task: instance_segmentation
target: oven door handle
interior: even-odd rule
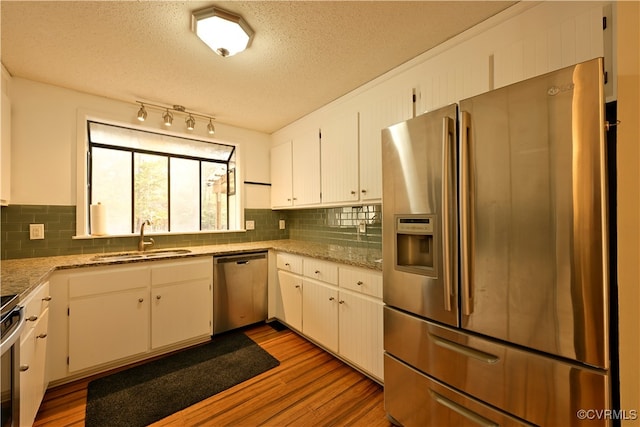
[[[19,306],[13,309],[14,313],[17,311],[19,316],[19,320],[17,325],[8,337],[2,337],[2,341],[0,343],[0,354],[5,355],[3,354],[7,351],[18,341],[26,323],[24,307]],[[16,315],[12,313],[11,315]]]

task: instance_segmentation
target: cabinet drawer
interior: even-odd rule
[[[304,271],[304,276],[332,284],[337,285],[338,283],[338,269],[337,265],[331,262],[313,259],[309,258],[305,258],[303,263]]]
[[[156,286],[171,283],[183,282],[204,279],[209,279],[213,274],[213,257],[207,257],[192,260],[172,261],[161,262],[152,264],[151,269],[151,282],[152,286]]]
[[[339,287],[352,290],[368,295],[379,298],[382,298],[382,277],[381,273],[369,270],[359,268],[347,267],[339,267]]]
[[[148,287],[150,280],[149,267],[122,267],[118,266],[97,270],[92,270],[85,273],[81,273],[75,274],[69,277],[69,298],[81,297],[111,292],[124,291],[139,287]]]
[[[302,257],[296,255],[284,253],[278,253],[276,257],[278,269],[288,271],[295,274],[302,274],[303,270],[302,266],[303,262]]]

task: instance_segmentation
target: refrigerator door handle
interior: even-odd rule
[[[453,401],[430,389],[429,388],[429,393],[432,399],[438,403],[455,412],[480,426],[485,427],[498,427],[498,424],[488,419]]]
[[[444,307],[446,311],[451,311],[452,278],[451,271],[451,243],[452,239],[451,235],[450,220],[451,191],[452,163],[452,144],[454,137],[454,130],[453,121],[449,116],[443,117],[442,154],[442,222],[443,266],[444,298]]]
[[[461,111],[461,133],[460,137],[461,143],[460,200],[461,246],[461,308],[462,314],[467,316],[471,314],[473,310],[472,283],[471,275],[472,271],[472,259],[470,251],[470,241],[471,237],[470,222],[470,209],[469,205],[472,201],[470,199],[470,177],[471,173],[470,169],[469,148],[470,139],[469,136],[471,129],[470,116],[468,112]]]

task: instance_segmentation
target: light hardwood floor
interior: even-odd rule
[[[279,366],[157,422],[154,426],[348,426],[392,426],[386,418],[383,406],[383,387],[288,329],[278,331],[268,325],[263,324],[246,329],[245,333],[281,362]],[[48,390],[36,418],[34,426],[84,426],[88,382],[96,376]]]

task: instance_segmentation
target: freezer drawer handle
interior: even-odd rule
[[[447,339],[428,333],[429,337],[436,345],[453,351],[468,357],[490,364],[496,363],[500,360],[499,357],[482,351],[471,348]]]
[[[481,426],[486,427],[498,427],[499,424],[487,419],[472,411],[457,403],[450,400],[436,392],[430,389],[429,390],[430,396],[438,403],[448,408],[475,423]]]

